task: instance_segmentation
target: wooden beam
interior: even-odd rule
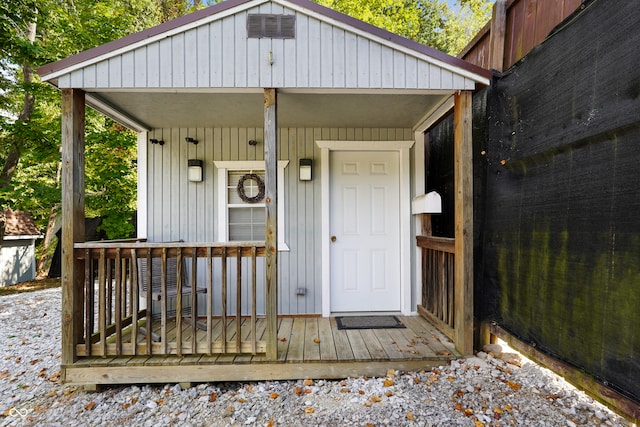
[[[492,17],[491,21],[490,40],[489,67],[498,71],[503,71],[504,65],[504,57],[507,10],[507,0],[496,0],[493,9]]]
[[[520,340],[496,324],[490,326],[490,331],[492,335],[496,336],[507,343],[511,347],[537,363],[540,364],[561,376],[567,381],[607,406],[614,411],[626,418],[631,422],[637,424],[640,420],[640,405],[613,389],[599,382],[592,376],[579,369],[561,361],[542,352],[528,344]]]
[[[455,199],[455,288],[454,327],[456,334],[455,344],[458,350],[464,355],[471,355],[473,351],[473,174],[472,151],[472,91],[461,91],[454,96],[454,177]]]
[[[83,261],[74,258],[74,243],[84,241],[84,199],[85,195],[84,166],[85,93],[78,89],[62,89],[62,96],[62,246],[62,348],[61,363],[63,367],[77,360],[76,345],[81,342],[83,335],[83,293],[84,271]],[[63,368],[62,376],[65,381],[65,373]]]
[[[268,87],[264,92],[264,147],[265,169],[265,194],[266,216],[266,234],[265,238],[266,256],[266,305],[267,327],[266,333],[267,349],[266,355],[268,360],[277,360],[277,288],[278,280],[277,257],[278,253],[277,248],[277,167],[277,109],[276,90]]]

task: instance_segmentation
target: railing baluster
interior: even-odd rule
[[[146,313],[145,317],[146,335],[146,341],[147,349],[146,354],[150,356],[153,354],[153,347],[152,334],[153,330],[152,305],[152,249],[148,247],[146,257]]]
[[[106,324],[112,324],[114,320],[113,305],[113,287],[110,285],[106,287],[107,296],[106,294],[106,307],[104,308],[106,312]],[[112,261],[109,257],[105,261],[105,271],[106,283],[111,284],[113,279],[112,274]]]
[[[122,316],[124,311],[123,308],[122,282],[121,249],[117,247],[116,251],[115,266],[115,294],[116,298],[115,305],[115,323],[116,345],[116,355],[120,356],[122,353]],[[111,286],[111,281],[108,285]]]
[[[212,345],[213,347],[212,335],[213,299],[213,269],[212,248],[207,246],[207,294],[206,292],[207,298],[207,343],[208,355],[213,353]]]
[[[94,280],[91,267],[93,262],[91,249],[85,249],[85,352],[87,356],[91,356],[92,352],[92,337],[94,330],[94,310],[93,306],[94,302],[93,293],[94,295]]]
[[[131,315],[132,319],[131,342],[132,346],[132,355],[137,355],[138,322],[139,302],[138,286],[137,251],[135,248],[130,250],[130,282],[131,282],[130,286],[132,297],[132,311]]]
[[[241,321],[242,309],[242,251],[240,247],[236,247],[236,271],[237,269],[236,278],[236,353],[241,353],[241,344],[242,338],[241,327],[242,319]]]
[[[182,248],[178,248],[177,250],[176,261],[177,279],[176,288],[177,288],[176,303],[176,352],[178,356],[182,356],[182,317],[183,313],[182,304],[182,288],[183,270],[182,265],[183,259],[182,252]]]
[[[221,316],[222,328],[221,332],[222,348],[222,352],[226,354],[227,328],[227,248],[223,247],[222,251],[221,264],[221,283],[222,311]]]
[[[251,251],[251,317],[251,343],[252,353],[254,356],[257,352],[256,321],[256,313],[257,307],[256,300],[257,291],[256,258],[257,250],[255,246],[251,246]]]
[[[198,312],[197,307],[197,248],[193,246],[192,251],[191,264],[191,316],[192,320],[191,329],[192,334],[191,347],[192,354],[195,354],[197,349],[197,316]]]
[[[161,332],[162,354],[168,354],[168,347],[167,324],[167,249],[166,247],[162,249],[161,264]]]
[[[105,273],[106,265],[106,251],[104,248],[100,250],[100,254],[98,268],[98,314],[100,345],[100,355],[104,357],[106,354],[106,338],[107,340],[106,334],[105,291],[106,271]]]

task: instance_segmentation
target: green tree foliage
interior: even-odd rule
[[[394,33],[453,55],[457,54],[490,18],[493,0],[456,0],[457,9],[453,10],[449,7],[446,0],[316,0],[318,3]]]

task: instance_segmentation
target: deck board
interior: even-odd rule
[[[387,369],[410,370],[426,369],[444,364],[459,356],[451,341],[422,317],[400,317],[407,329],[338,330],[335,318],[303,317],[285,317],[278,319],[278,360],[268,360],[264,353],[193,355],[146,355],[132,356],[82,357],[74,364],[65,366],[67,381],[80,384],[117,384],[173,382],[239,381],[314,378],[343,378],[348,376],[375,375],[384,375]],[[228,349],[235,347],[236,320],[229,318],[226,326]],[[220,319],[214,319],[211,332],[215,340],[221,336],[222,326]],[[259,341],[265,334],[267,322],[263,319],[258,319],[256,330]],[[242,340],[250,339],[250,321],[242,324]],[[193,332],[190,325],[184,325],[183,342],[190,342]],[[206,342],[206,330],[197,330],[197,339],[201,342]],[[138,335],[139,349],[146,347],[146,337]],[[167,322],[167,330],[175,329],[175,322]],[[175,342],[168,342],[169,347],[175,351]]]

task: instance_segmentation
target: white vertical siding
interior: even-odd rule
[[[263,160],[263,128],[176,128],[172,129],[157,129],[149,133],[149,137],[166,141],[164,146],[147,143],[148,224],[147,237],[149,241],[213,242],[218,240],[216,209],[218,198],[225,195],[216,194],[217,176],[213,161],[226,160]],[[279,130],[279,159],[291,161],[285,170],[285,182],[279,184],[279,191],[285,195],[285,240],[290,250],[279,254],[279,311],[284,314],[321,313],[320,224],[320,151],[314,142],[321,139],[366,140],[412,140],[413,134],[409,128],[288,128]],[[204,161],[204,180],[198,184],[187,181],[187,161],[190,157]],[[298,162],[300,158],[313,158],[313,180],[309,182],[298,181]],[[307,289],[307,296],[297,296],[295,290],[300,287]],[[199,140],[199,145],[184,142],[187,135]],[[250,138],[259,141],[257,146],[248,146]],[[204,268],[199,268],[199,274],[204,274]]]
[[[98,88],[178,88],[209,87],[239,88],[252,87],[399,89],[445,89],[449,90],[472,89],[475,83],[468,78],[408,54],[405,50],[397,50],[350,31],[271,3],[265,3],[256,8],[234,14],[196,27],[77,70],[59,78],[59,87]],[[296,14],[296,39],[248,39],[246,33],[246,21],[248,13],[274,13]]]

